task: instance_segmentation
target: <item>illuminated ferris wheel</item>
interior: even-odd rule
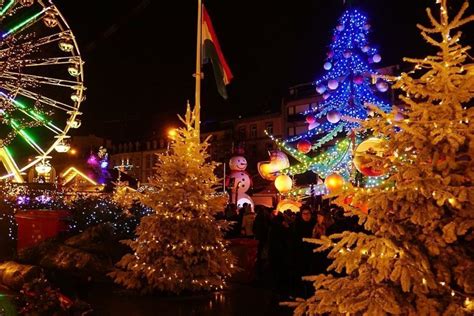
[[[83,71],[83,63],[75,38],[66,21],[56,6],[49,0],[0,0],[0,161],[0,179],[10,178],[17,182],[22,182],[22,172],[34,166],[39,173],[48,172],[51,168],[49,161],[52,151],[65,152],[69,151],[68,130],[81,126],[79,107],[84,98]]]

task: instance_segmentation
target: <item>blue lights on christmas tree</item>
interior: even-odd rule
[[[368,38],[371,27],[366,16],[356,9],[348,9],[343,14],[333,33],[333,40],[327,55],[327,59],[324,64],[325,74],[319,79],[314,82],[315,89],[321,96],[321,100],[316,106],[300,114],[305,115],[308,126],[308,131],[290,138],[284,141],[275,140],[281,148],[298,160],[300,164],[281,171],[282,174],[293,175],[304,173],[310,170],[322,178],[334,173],[342,175],[346,180],[350,180],[354,173],[352,164],[353,150],[356,145],[363,140],[359,135],[355,136],[354,132],[360,125],[361,121],[368,119],[370,112],[367,105],[373,105],[386,112],[391,111],[391,105],[379,95],[389,90],[389,84],[375,70],[372,65],[381,62],[381,57],[376,48],[369,44]],[[308,153],[299,149],[308,147],[301,144],[311,142],[311,149]],[[309,191],[305,189],[293,190],[292,194],[304,194]],[[321,186],[318,192],[325,192]],[[374,186],[374,179],[369,183]],[[351,140],[347,135],[352,135]]]

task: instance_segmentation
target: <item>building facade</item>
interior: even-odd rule
[[[153,139],[131,142],[124,142],[113,144],[110,153],[110,168],[114,168],[116,169],[122,166],[127,170],[127,174],[135,178],[142,183],[147,183],[149,178],[153,175],[154,169],[157,162],[157,154],[165,152],[168,146],[168,142],[163,138]]]

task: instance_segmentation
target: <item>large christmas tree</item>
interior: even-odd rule
[[[220,225],[214,218],[215,213],[224,209],[226,198],[218,194],[216,189],[219,184],[219,180],[214,173],[217,163],[208,161],[208,141],[200,142],[198,133],[194,126],[195,116],[188,106],[185,118],[181,119],[186,126],[177,130],[177,135],[168,153],[160,154],[155,174],[150,181],[151,185],[141,198],[142,202],[154,210],[154,214],[143,218],[136,231],[137,239],[125,242],[133,249],[133,254],[127,254],[116,265],[120,268],[110,274],[116,282],[123,285],[127,288],[144,292],[162,291],[177,293],[188,291],[216,290],[224,288],[226,279],[235,270],[233,257],[226,247]]]
[[[285,151],[294,157],[299,163],[280,172],[285,175],[292,176],[312,171],[323,179],[332,174],[336,173],[349,180],[353,174],[351,169],[353,154],[352,149],[356,142],[360,142],[361,138],[356,140],[354,135],[349,137],[362,121],[366,120],[370,112],[366,105],[373,104],[383,111],[390,111],[390,105],[380,97],[379,93],[385,92],[389,89],[389,85],[374,69],[372,65],[381,61],[381,57],[375,47],[370,46],[368,38],[371,27],[366,16],[356,9],[347,9],[343,14],[333,33],[333,41],[330,47],[324,67],[326,73],[314,83],[317,91],[322,95],[321,101],[301,114],[305,115],[308,126],[308,131],[302,134],[294,136],[284,141],[276,140],[277,144]],[[305,195],[310,194],[308,188],[300,188],[289,193],[296,195]],[[320,193],[326,192],[321,188],[317,188]],[[379,92],[374,90],[374,82]]]
[[[321,246],[317,250],[330,250],[329,257],[334,260],[329,269],[338,273],[304,278],[315,283],[316,292],[311,298],[293,303],[296,315],[328,314],[333,315],[472,315],[474,311],[474,139],[474,108],[465,108],[474,95],[474,67],[468,54],[469,47],[460,46],[461,33],[456,29],[474,19],[474,15],[465,19],[464,14],[468,6],[467,1],[453,19],[449,19],[447,0],[441,0],[439,20],[427,9],[432,27],[419,26],[423,38],[437,49],[437,54],[421,59],[404,59],[414,65],[414,70],[401,75],[396,85],[403,93],[401,99],[405,105],[403,121],[395,118],[396,113],[384,114],[365,123],[364,127],[385,140],[385,152],[382,157],[366,154],[375,163],[385,165],[390,176],[385,186],[373,189],[354,189],[337,200],[351,214],[357,214],[368,233],[345,232],[313,241]],[[368,205],[369,213],[365,214],[355,206]]]

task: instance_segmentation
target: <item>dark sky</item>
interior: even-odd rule
[[[86,67],[87,100],[83,104],[83,127],[77,132],[111,136],[117,139],[138,138],[175,124],[175,114],[184,112],[186,100],[194,98],[194,80],[192,76],[195,66],[196,1],[122,0],[118,1],[78,0],[54,0],[64,14],[79,41]],[[207,0],[206,5],[213,22],[226,58],[235,76],[233,83],[228,88],[229,98],[226,102],[218,96],[211,70],[206,68],[206,77],[203,84],[203,120],[212,120],[251,114],[269,109],[279,109],[281,98],[291,85],[314,80],[321,74],[323,61],[333,29],[344,8],[341,0],[300,0],[290,1],[244,0],[235,1]],[[428,22],[424,10],[426,6],[435,7],[435,0],[400,0],[396,1],[360,0],[352,2],[369,16],[372,26],[371,42],[379,48],[383,58],[382,65],[400,63],[403,56],[421,56],[431,51],[421,38],[415,26],[417,22]],[[473,43],[474,27],[465,27],[463,43]],[[451,0],[452,7],[458,8],[462,0]]]

